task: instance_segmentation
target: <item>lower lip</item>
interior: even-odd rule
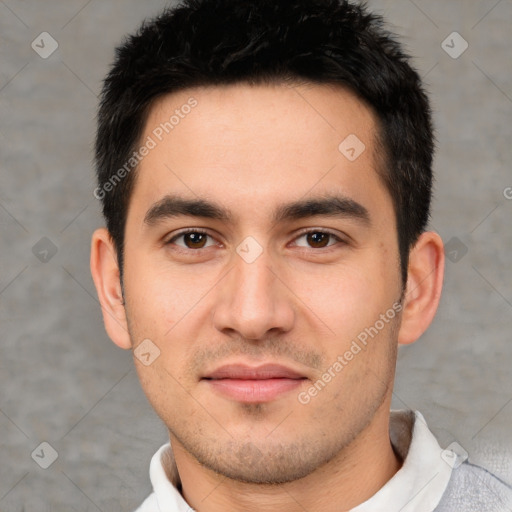
[[[218,392],[225,396],[240,402],[249,403],[268,402],[287,392],[294,390],[301,386],[305,379],[273,378],[269,379],[256,380],[234,379],[210,379],[206,381]]]

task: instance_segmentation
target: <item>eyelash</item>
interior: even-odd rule
[[[179,238],[192,233],[205,235],[214,238],[212,235],[202,228],[189,228],[178,233],[168,240],[164,245],[171,245]],[[339,243],[346,244],[347,242],[332,232],[324,229],[308,229],[301,232],[293,239],[296,240],[308,234],[317,233],[328,235],[333,238]],[[207,249],[208,247],[204,248],[194,249],[177,246],[179,251],[188,253],[193,252],[198,252],[202,249]],[[337,244],[332,244],[325,247],[317,248],[310,247],[309,250],[317,252],[323,249],[328,249]]]

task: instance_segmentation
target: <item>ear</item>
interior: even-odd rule
[[[95,285],[102,310],[105,327],[108,335],[115,344],[124,349],[132,349],[127,323],[126,313],[123,299],[117,255],[113,241],[107,229],[101,228],[93,233],[91,246],[90,267],[93,280]]]
[[[421,234],[410,253],[408,267],[408,276],[406,290],[404,295],[402,319],[397,341],[402,344],[410,344],[417,340],[426,330],[434,318],[440,300],[444,273],[444,253],[443,242],[437,233],[429,231]]]

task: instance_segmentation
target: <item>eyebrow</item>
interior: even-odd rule
[[[279,205],[273,213],[272,222],[276,224],[286,221],[298,220],[316,216],[323,216],[354,219],[361,222],[368,227],[371,223],[369,212],[363,205],[347,197],[338,195],[322,195],[322,196],[299,200],[289,203]],[[188,199],[175,195],[167,195],[149,208],[144,218],[144,223],[149,226],[153,226],[164,220],[181,216],[185,216],[205,218],[227,222],[233,222],[234,217],[230,211],[217,203],[204,199]]]

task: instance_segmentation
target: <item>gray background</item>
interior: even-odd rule
[[[94,228],[102,223],[97,200],[93,196],[92,146],[97,99],[101,81],[121,37],[166,4],[163,0],[56,1],[0,0],[0,390],[0,511],[131,511],[150,493],[148,466],[152,454],[166,439],[166,431],[140,391],[130,354],[115,347],[105,334],[88,264],[90,237]],[[444,447],[456,440],[472,459],[512,482],[512,378],[510,370],[512,351],[511,219],[512,203],[503,192],[512,186],[511,116],[512,112],[512,1],[374,0],[368,4],[387,17],[393,30],[401,36],[431,91],[439,146],[435,166],[437,177],[432,223],[450,247],[443,299],[433,327],[417,343],[400,349],[393,407],[419,409]],[[455,60],[443,49],[442,42],[455,30],[470,44],[467,50]],[[44,60],[30,46],[46,30],[60,45],[50,57]],[[35,449],[46,441],[58,452],[58,459],[46,470],[35,463],[49,462],[50,448]],[[459,51],[461,43],[450,37],[445,44]]]

